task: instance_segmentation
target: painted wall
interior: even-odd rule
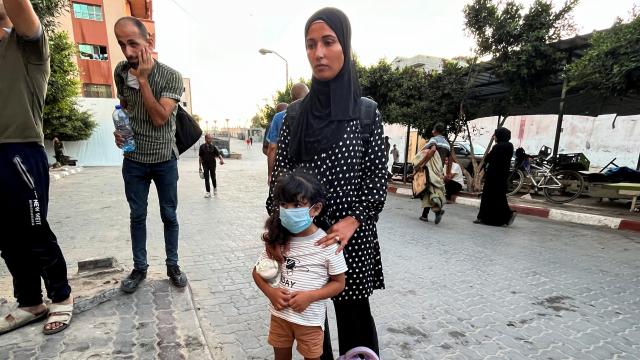
[[[616,119],[615,115],[610,114],[596,117],[580,116],[564,116],[563,127],[559,147],[559,153],[584,153],[591,163],[592,170],[598,170],[615,158],[617,165],[629,167],[635,169],[637,164],[640,151],[640,115],[620,117]],[[557,115],[536,115],[532,116],[514,116],[507,119],[505,126],[512,131],[512,142],[515,148],[523,147],[528,154],[537,154],[542,145],[553,148],[557,119]],[[489,142],[497,123],[497,117],[474,119],[470,124],[472,139],[486,146]]]

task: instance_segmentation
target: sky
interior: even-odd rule
[[[409,57],[420,54],[447,58],[472,55],[474,41],[464,31],[463,7],[472,0],[345,0],[341,1],[305,0],[240,0],[222,1],[200,0],[153,0],[153,15],[156,25],[156,47],[160,61],[176,69],[191,79],[193,112],[201,116],[213,129],[215,120],[220,128],[226,119],[230,119],[230,126],[247,126],[252,116],[273,97],[276,91],[285,85],[285,61],[273,54],[261,55],[258,50],[264,48],[275,51],[288,61],[289,79],[310,78],[311,74],[304,46],[304,26],[309,16],[322,7],[329,6],[340,8],[350,18],[352,29],[352,48],[364,65],[372,65],[385,57],[389,62],[397,56]],[[582,0],[572,14],[580,34],[610,27],[618,16],[627,19],[634,4],[640,5],[640,0]],[[534,0],[520,0],[527,7]],[[559,5],[565,1],[554,0],[555,4]]]

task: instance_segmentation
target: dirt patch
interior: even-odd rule
[[[568,296],[558,295],[560,296],[551,296],[544,299],[538,302],[534,303],[534,305],[539,305],[552,310],[556,312],[569,311],[575,312],[578,307],[568,302],[574,299]]]

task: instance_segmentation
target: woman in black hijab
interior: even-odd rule
[[[346,286],[342,293],[332,299],[336,313],[340,355],[355,347],[365,346],[379,353],[377,334],[368,299],[375,289],[384,289],[384,283],[376,223],[386,201],[386,166],[382,123],[374,102],[361,97],[358,79],[352,57],[350,21],[343,12],[334,8],[323,8],[309,18],[305,27],[305,42],[308,58],[313,74],[310,92],[303,100],[293,103],[288,107],[278,144],[267,208],[270,213],[277,211],[278,204],[274,204],[272,198],[273,187],[280,175],[301,167],[313,170],[327,191],[326,213],[313,220],[328,233],[316,245],[323,246],[338,244],[338,252],[343,251],[349,270],[346,274]],[[326,325],[323,359],[332,359],[331,346]]]
[[[473,223],[478,223],[497,226],[507,225],[511,225],[515,219],[516,213],[510,209],[507,199],[507,183],[509,175],[513,153],[513,146],[509,141],[511,137],[511,132],[507,129],[503,127],[496,130],[493,136],[496,143],[486,157],[485,162],[485,181],[482,194],[480,208],[477,218]]]

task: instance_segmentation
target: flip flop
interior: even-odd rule
[[[54,329],[45,329],[43,326],[43,334],[48,335],[54,334],[64,330],[68,327],[72,317],[73,313],[73,303],[71,304],[51,304],[49,307],[49,315],[47,320],[45,326],[51,324],[56,323],[60,323],[63,325]]]
[[[40,320],[46,316],[48,312],[48,309],[38,314],[33,314],[20,308],[17,308],[1,319],[0,317],[0,335]]]

